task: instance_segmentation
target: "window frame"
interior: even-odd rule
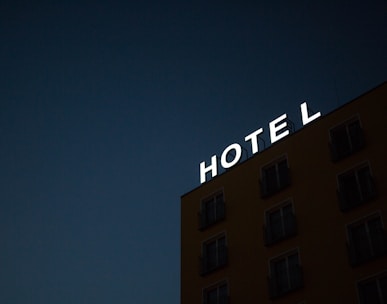
[[[290,171],[289,160],[286,154],[281,156],[262,166],[260,170],[260,175],[261,197],[266,198],[271,196],[279,192],[288,187],[291,183]],[[274,175],[275,182],[270,181],[273,177],[269,177],[269,172],[274,166],[275,177]],[[281,168],[286,170],[282,173],[281,173],[279,164],[283,163],[285,160],[286,166]]]
[[[380,300],[381,299],[385,301],[383,302],[387,302],[387,296],[385,299],[383,296],[381,292],[380,284],[380,280],[382,279],[386,279],[387,281],[387,270],[384,270],[380,272],[367,277],[357,281],[356,286],[358,301],[359,304],[367,304],[367,302],[364,302],[362,298],[363,296],[361,293],[360,286],[371,282],[376,281],[378,293],[378,299]]]
[[[331,158],[334,163],[349,156],[361,150],[365,145],[365,141],[364,130],[362,122],[358,114],[336,125],[329,129],[329,146],[331,154]],[[337,138],[341,136],[333,133],[338,133],[340,129],[344,129],[345,134],[345,138],[347,142],[347,147],[343,147],[343,138]],[[350,126],[355,123],[359,124],[356,136],[351,134]],[[342,149],[342,151],[339,150]]]
[[[339,201],[339,206],[341,211],[345,212],[373,200],[377,195],[377,190],[371,166],[369,161],[364,161],[346,170],[341,172],[336,176],[337,184],[337,193]],[[357,194],[359,194],[357,198],[349,198],[349,196],[354,194],[353,189],[346,189],[346,186],[344,185],[345,181],[348,182],[350,177],[354,176],[355,181],[356,185],[356,190]],[[359,172],[367,168],[367,170],[364,181],[366,182],[366,185],[362,184],[361,179],[364,177],[359,175]],[[368,191],[363,191],[366,189]]]
[[[268,246],[275,244],[293,236],[297,235],[297,224],[295,212],[294,203],[292,198],[289,198],[265,210],[264,215],[264,225],[263,229],[264,231],[264,235],[265,245]],[[271,233],[275,230],[273,228],[275,224],[271,221],[270,215],[271,215],[280,210],[280,226],[281,234],[277,237],[273,237],[275,236]],[[284,213],[284,208],[290,206],[291,210],[290,218],[287,220],[290,220],[290,227],[286,227],[286,216]]]
[[[301,261],[300,252],[299,248],[294,248],[270,259],[269,259],[268,263],[269,269],[269,275],[268,279],[269,293],[271,299],[275,299],[283,296],[289,293],[303,288],[304,284],[302,266]],[[273,270],[276,264],[284,260],[286,261],[286,275],[288,283],[288,288],[281,290],[279,286],[278,275],[273,273]],[[294,256],[292,255],[297,255],[297,264],[292,266],[297,271],[291,274],[289,263],[289,257]],[[292,284],[291,277],[299,277]]]
[[[230,292],[228,279],[223,279],[225,280],[221,280],[202,289],[202,303],[205,304],[210,304],[207,297],[208,293],[215,290],[217,291],[217,295],[216,304],[228,304],[229,302],[229,296]],[[219,289],[224,286],[228,289],[227,290],[226,295],[224,299],[222,299],[219,290]]]
[[[208,274],[212,272],[227,266],[228,262],[228,244],[226,232],[222,232],[202,242],[201,250],[200,265],[200,274],[203,276]],[[209,246],[215,243],[215,251],[214,256],[209,256],[208,253]],[[216,260],[214,265],[208,265],[212,259]],[[224,239],[224,244],[217,244],[222,239]]]
[[[357,266],[386,255],[387,255],[387,233],[384,224],[383,218],[381,212],[377,211],[355,220],[350,223],[346,225],[347,245],[348,252],[350,264],[353,266]],[[357,227],[364,226],[365,227],[367,246],[369,250],[370,255],[363,256],[359,255],[356,251],[356,238],[353,229]],[[375,219],[379,219],[381,224],[380,230],[377,235],[372,235],[371,230],[368,223]],[[381,243],[379,244],[374,243],[375,241],[375,237],[381,237]],[[382,246],[377,250],[377,246]]]
[[[225,196],[224,190],[220,189],[207,196],[201,200],[200,205],[200,210],[198,214],[199,228],[201,231],[225,219],[226,215]],[[210,219],[208,216],[210,208],[213,208],[214,218]],[[223,198],[219,201],[217,200],[220,195]],[[213,202],[213,206],[209,207],[210,202]]]

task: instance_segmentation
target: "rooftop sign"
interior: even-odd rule
[[[290,134],[287,122],[287,115],[286,113],[271,121],[269,124],[270,141],[273,143],[285,137]],[[239,162],[242,156],[242,149],[241,145],[237,143],[233,143],[224,149],[223,153],[221,154],[220,163],[223,168],[227,169],[232,167]],[[213,155],[211,158],[211,163],[207,166],[204,160],[200,165],[200,183],[206,182],[206,177],[207,173],[211,173],[211,177],[215,177],[218,173],[217,155]],[[258,137],[263,132],[263,128],[259,128],[245,137],[244,140],[251,143],[251,149],[253,155],[259,152]],[[307,103],[305,102],[300,105],[300,108],[303,126],[307,124],[321,116],[320,112],[316,113],[311,116],[309,114]],[[233,158],[230,162],[228,156],[231,151],[233,151]]]

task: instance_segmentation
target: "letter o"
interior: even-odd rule
[[[223,152],[221,156],[221,166],[225,169],[230,168],[236,164],[237,163],[238,163],[242,155],[242,150],[240,145],[236,143],[229,145]],[[232,150],[235,150],[235,155],[234,159],[230,162],[227,161],[227,157],[228,153]]]

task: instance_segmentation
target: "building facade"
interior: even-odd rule
[[[286,304],[311,303],[341,303],[380,304],[387,302],[387,82],[379,86],[313,122],[181,197],[181,304],[270,303]]]

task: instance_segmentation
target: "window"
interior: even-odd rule
[[[360,304],[387,304],[387,272],[380,275],[363,281],[358,283],[358,289]]]
[[[364,138],[362,130],[359,119],[354,119],[356,120],[351,120],[339,126],[334,128],[330,131],[331,143],[330,147],[331,149],[332,160],[335,161],[339,160],[361,149],[364,145]]]
[[[261,189],[262,197],[266,197],[271,195],[279,191],[284,188],[290,184],[290,180],[287,159],[285,158],[278,161],[262,168],[262,172]]]
[[[376,196],[375,186],[371,174],[370,169],[368,165],[363,165],[338,176],[339,190],[338,192],[340,201],[340,210],[345,211],[362,204],[370,200]]]
[[[199,213],[200,227],[202,229],[219,221],[225,218],[225,206],[223,192],[220,192],[202,201],[201,208],[201,212]]]
[[[287,202],[277,207],[266,212],[265,217],[266,217],[265,236],[265,241],[268,246],[288,237],[295,235],[297,231],[296,221],[291,201],[287,201]]]
[[[221,267],[226,265],[228,259],[226,241],[226,237],[222,234],[216,238],[206,242],[203,245],[203,254],[201,260],[201,267],[202,265],[201,274],[203,275],[208,273]]]
[[[226,282],[223,282],[209,288],[204,289],[203,294],[203,304],[227,304],[229,303],[228,298],[228,286]]]
[[[381,217],[378,215],[374,215],[348,226],[349,248],[350,263],[353,265],[357,265],[367,261],[387,254],[387,236],[382,223]]]
[[[289,292],[297,289],[303,287],[303,277],[302,272],[299,261],[299,257],[298,252],[292,252],[288,254],[275,259],[271,260],[270,265],[270,271],[271,275],[269,279],[269,290],[271,298],[279,297]]]

